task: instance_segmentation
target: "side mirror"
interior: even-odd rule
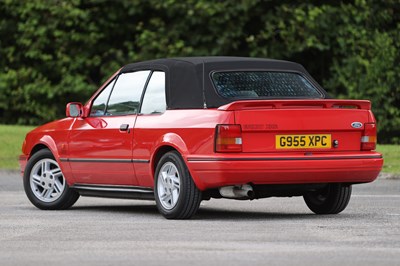
[[[82,117],[83,115],[83,105],[81,103],[75,102],[71,102],[73,103],[68,103],[66,107],[66,116],[69,117]]]

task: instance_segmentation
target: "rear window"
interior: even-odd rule
[[[222,97],[229,98],[281,98],[322,98],[322,93],[307,80],[299,74],[289,72],[245,71],[231,71],[229,72],[216,72],[211,75],[214,85],[217,91]]]

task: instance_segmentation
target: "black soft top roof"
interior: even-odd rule
[[[123,67],[120,72],[124,73],[142,70],[160,70],[166,72],[166,96],[168,109],[216,108],[232,102],[232,99],[227,99],[222,97],[216,92],[211,79],[212,72],[239,70],[255,70],[274,71],[295,72],[299,73],[306,78],[326,96],[324,91],[313,79],[303,67],[299,64],[287,61],[268,59],[240,57],[183,57],[177,58],[159,59],[129,64]]]

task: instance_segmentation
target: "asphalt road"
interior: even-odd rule
[[[200,211],[192,220],[178,221],[165,220],[158,213],[154,202],[143,201],[85,198],[81,197],[72,209],[65,211],[40,211],[30,204],[22,189],[22,181],[17,173],[0,171],[0,265],[162,265],[348,265],[400,265],[400,180],[378,180],[371,184],[354,186],[352,199],[346,210],[339,215],[325,216],[318,216],[311,213],[301,198],[277,198],[249,201],[215,200],[203,202]]]

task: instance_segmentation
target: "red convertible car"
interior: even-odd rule
[[[256,199],[271,197],[302,196],[310,210],[318,214],[337,214],[345,209],[350,199],[352,184],[371,182],[376,179],[383,165],[382,155],[374,151],[376,146],[376,123],[369,101],[331,99],[301,65],[292,62],[264,59],[232,57],[195,57],[163,59],[128,64],[115,73],[84,105],[74,102],[67,105],[65,118],[39,127],[27,134],[20,158],[26,196],[39,209],[65,209],[71,207],[80,196],[93,196],[155,200],[159,211],[167,219],[187,219],[195,214],[202,200],[213,198]]]

